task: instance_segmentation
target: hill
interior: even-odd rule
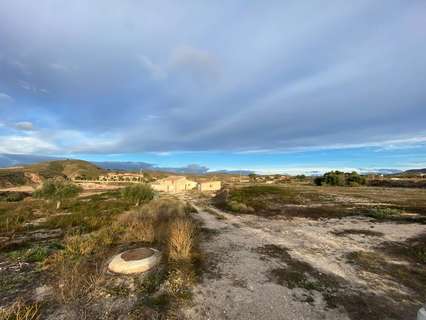
[[[61,177],[71,179],[78,177],[83,177],[93,179],[97,178],[100,175],[105,173],[106,171],[89,162],[81,160],[55,160],[51,161],[47,161],[36,164],[20,167],[0,169],[0,188],[6,188],[25,185],[38,185],[42,180],[47,179]]]
[[[52,161],[43,162],[24,167],[25,172],[30,172],[36,174],[45,179],[57,177],[62,177],[72,179],[78,177],[84,177],[92,179],[96,178],[100,175],[105,173],[105,171],[97,166],[89,162],[81,160],[56,160]]]
[[[426,174],[426,168],[422,168],[424,169],[415,169],[407,170],[403,173],[410,174]]]

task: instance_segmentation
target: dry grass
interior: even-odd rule
[[[5,308],[0,309],[0,320],[36,320],[40,319],[40,304],[26,304],[19,298],[15,303]]]
[[[186,204],[175,199],[163,199],[153,200],[129,212],[130,205],[116,198],[116,194],[103,194],[75,200],[64,203],[64,210],[72,214],[60,216],[51,216],[42,228],[61,228],[66,236],[57,240],[58,246],[50,251],[34,249],[19,252],[20,255],[31,256],[31,260],[40,262],[42,267],[39,271],[49,279],[48,283],[54,291],[52,308],[63,306],[79,314],[79,318],[94,318],[103,312],[104,293],[108,292],[114,300],[120,293],[110,293],[106,288],[112,283],[106,274],[102,274],[100,270],[112,255],[137,245],[146,245],[156,247],[165,254],[160,268],[163,270],[149,292],[135,287],[131,294],[138,294],[138,304],[154,309],[159,315],[167,314],[183,300],[189,299],[192,285],[196,280],[197,275],[195,263],[197,257],[196,226],[191,217],[190,212],[195,210]],[[44,201],[38,200],[27,204],[24,200],[18,206],[22,209],[16,222],[17,231],[22,224],[39,216],[38,211],[42,211]],[[28,309],[22,304],[0,310],[0,320],[19,319],[39,319],[39,305],[28,307],[29,312],[35,308],[37,317],[20,316]],[[12,217],[12,212],[17,210],[18,204],[0,204],[0,219]],[[0,228],[12,230],[10,224]],[[165,297],[165,305],[157,296]],[[126,291],[124,297],[131,293]],[[33,204],[38,204],[35,209]]]
[[[119,216],[116,223],[119,228],[124,228],[124,233],[121,237],[121,241],[141,241],[153,243],[155,239],[155,231],[154,224],[155,222],[153,218],[144,216],[142,214],[135,212],[129,212]]]
[[[63,249],[49,256],[43,263],[45,269],[58,269],[66,261],[72,261],[77,262],[85,258],[96,255],[102,260],[102,254],[106,253],[108,248],[115,242],[118,235],[115,227],[104,228],[89,234],[74,234],[66,236],[63,243]]]
[[[55,293],[56,291],[55,297],[58,302],[64,304],[73,304],[87,302],[90,300],[90,293],[100,285],[103,280],[102,275],[97,268],[92,268],[82,263],[70,263],[67,261],[63,261],[57,271],[57,281],[54,287]]]
[[[194,224],[191,219],[187,218],[178,218],[171,223],[169,228],[169,239],[168,243],[169,247],[169,258],[173,260],[178,261],[184,260],[189,261],[191,258],[191,254],[194,243],[195,235],[195,229]]]

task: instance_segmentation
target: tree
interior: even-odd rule
[[[41,188],[40,188],[34,192],[34,197],[39,198],[56,201],[56,209],[59,209],[63,200],[73,198],[77,196],[83,189],[79,186],[67,181],[49,179],[44,182]]]
[[[324,178],[322,177],[315,177],[314,181],[315,185],[320,186],[324,183]]]
[[[366,183],[366,179],[355,171],[350,173],[346,173],[338,171],[332,171],[326,173],[321,177],[315,178],[314,183],[317,185],[321,185],[344,186],[355,186],[362,185]]]
[[[250,173],[248,176],[250,180],[250,181],[255,182],[257,177],[258,176],[254,173]]]
[[[154,192],[152,188],[147,184],[135,184],[126,187],[121,190],[122,197],[127,200],[133,203],[135,203],[135,206],[139,206],[142,202],[146,202],[152,200],[154,196]]]

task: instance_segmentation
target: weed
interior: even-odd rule
[[[287,268],[278,268],[270,270],[268,275],[269,279],[281,285],[285,285],[289,288],[303,288],[307,290],[314,290],[322,292],[335,291],[339,288],[342,280],[338,277],[330,274],[325,274],[318,271],[309,264],[292,258],[287,249],[271,244],[256,249],[256,252],[261,254],[265,259],[266,257],[277,259],[286,264]]]
[[[191,260],[191,253],[193,245],[195,238],[195,228],[193,223],[191,219],[187,218],[179,218],[171,222],[169,229],[169,239],[168,244],[169,254],[169,258],[175,261],[186,260]]]
[[[127,241],[142,241],[152,243],[155,239],[155,231],[154,224],[155,226],[155,221],[152,217],[148,217],[136,212],[129,212],[119,216],[117,219],[117,226],[124,229],[124,233],[121,237],[122,240]]]
[[[148,273],[147,276],[142,279],[138,284],[138,286],[139,290],[140,290],[146,294],[152,294],[156,292],[160,287],[160,286],[166,278],[167,274],[166,275],[166,271],[164,268],[160,268],[152,272]]]
[[[384,256],[376,252],[357,251],[359,252],[351,252],[347,257],[348,261],[353,264],[366,271],[384,276],[393,281],[413,290],[415,296],[420,300],[426,299],[426,289],[424,285],[426,282],[426,271],[424,267],[420,266],[418,267],[413,265],[399,264],[388,262]]]
[[[175,298],[187,300],[191,298],[192,294],[191,289],[192,286],[195,282],[196,277],[195,273],[190,264],[181,264],[171,268],[168,273],[167,279],[165,282],[165,288],[168,293]]]
[[[36,246],[31,248],[14,251],[8,253],[7,256],[16,261],[33,262],[42,262],[48,257],[49,253],[49,248],[41,246]]]
[[[391,218],[400,215],[400,211],[398,209],[390,208],[375,208],[371,210],[367,215],[368,216],[379,220]]]
[[[36,303],[34,304],[28,304],[24,303],[22,299],[19,299],[11,305],[4,308],[0,308],[0,320],[36,320],[40,319],[40,305]]]
[[[96,269],[94,270],[87,265],[81,262],[73,263],[69,261],[63,261],[57,269],[57,281],[55,282],[54,289],[56,292],[55,296],[59,303],[66,304],[77,304],[81,302],[90,300],[90,294],[102,281],[102,276]]]

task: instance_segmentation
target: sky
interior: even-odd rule
[[[183,166],[194,163],[214,169],[249,169],[261,172],[292,172],[334,169],[381,168],[426,168],[426,0],[270,1],[214,1],[72,0],[2,0],[0,4],[0,153],[62,156],[100,161],[143,161],[166,166]]]

